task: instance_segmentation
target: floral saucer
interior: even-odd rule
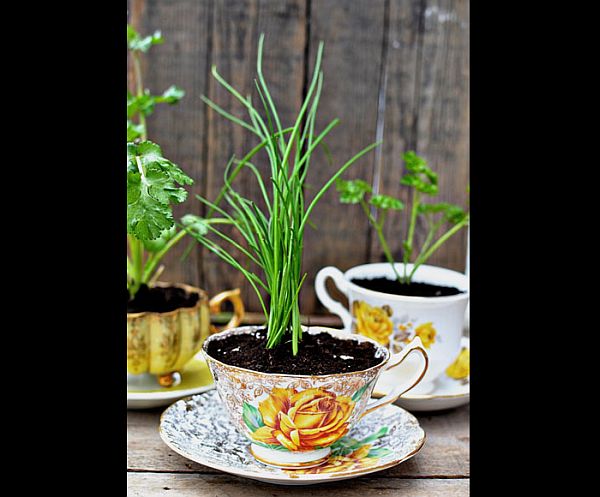
[[[448,376],[448,371],[434,381],[435,389],[427,394],[418,394],[418,386],[409,391],[396,401],[396,404],[410,411],[433,411],[454,408],[469,403],[470,399],[470,376],[468,370],[468,357],[465,365],[453,363],[453,370],[449,370],[455,377]],[[390,392],[399,377],[406,372],[405,368],[411,368],[410,364],[404,364],[383,373],[374,387],[373,397],[381,397]],[[464,350],[469,351],[470,341],[468,337],[461,337],[461,360],[464,355]],[[464,373],[460,375],[460,369],[464,369]]]
[[[212,376],[202,355],[199,353],[186,364],[180,376],[182,381],[171,387],[163,387],[159,385],[154,375],[147,374],[135,375],[127,374],[127,409],[144,409],[168,405],[178,399],[191,395],[207,391],[214,388]]]
[[[300,470],[285,470],[261,463],[251,455],[249,441],[239,433],[224,412],[217,391],[209,391],[176,402],[165,410],[161,417],[159,430],[162,439],[172,450],[187,458],[206,466],[232,474],[265,482],[286,485],[308,485],[346,479],[382,470],[403,462],[416,454],[424,444],[425,434],[415,417],[400,407],[389,405],[381,408],[364,417],[349,433],[331,446],[332,453],[322,465]]]

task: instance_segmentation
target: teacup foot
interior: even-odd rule
[[[331,451],[330,447],[309,451],[296,452],[275,450],[260,446],[256,444],[251,444],[250,451],[256,459],[266,465],[284,469],[304,469],[318,466],[326,462]]]
[[[157,375],[157,379],[160,386],[169,388],[178,385],[181,381],[181,376],[177,371],[165,374]]]

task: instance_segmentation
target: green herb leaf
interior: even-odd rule
[[[176,184],[192,184],[193,180],[186,175],[178,166],[162,156],[162,151],[158,145],[149,141],[145,141],[138,144],[132,143],[127,143],[127,197],[128,201],[127,220],[127,231],[141,240],[153,240],[159,238],[164,230],[169,229],[174,225],[171,204],[182,203],[187,197],[187,192]]]
[[[369,203],[374,206],[378,208],[383,209],[404,210],[404,203],[398,199],[387,195],[378,194],[371,197]]]
[[[155,97],[155,103],[163,103],[174,104],[180,101],[185,95],[185,91],[182,89],[174,85],[173,85],[163,92],[162,96]]]
[[[419,156],[413,151],[408,151],[403,154],[403,159],[405,163],[406,168],[410,171],[417,173],[421,173],[428,169],[429,169],[425,160],[425,159]]]
[[[207,221],[203,218],[192,214],[187,214],[182,217],[181,222],[186,228],[188,230],[197,235],[203,236],[207,234],[209,230]]]
[[[151,35],[147,36],[143,38],[137,33],[133,27],[128,24],[127,27],[127,42],[129,50],[136,51],[147,52],[152,45],[161,44],[164,42],[160,31],[156,31]]]
[[[131,121],[128,118],[127,123],[127,141],[133,141],[138,138],[141,137],[144,131],[144,126],[140,124],[136,124]]]
[[[168,242],[177,232],[177,228],[174,224],[170,229],[163,231],[157,239],[153,240],[142,240],[145,249],[151,252],[157,252],[163,249]]]
[[[257,408],[246,402],[244,402],[243,407],[243,411],[242,416],[245,423],[248,428],[253,432],[260,428],[260,427],[265,426],[263,422],[261,413]]]
[[[174,224],[172,213],[168,205],[165,205],[157,201],[149,195],[147,189],[142,186],[137,193],[137,197],[133,202],[129,202],[131,197],[128,193],[127,226],[127,232],[133,235],[140,240],[150,240],[158,238],[165,229],[171,228]],[[133,183],[129,181],[129,177],[134,175],[134,173],[128,173],[128,189]],[[141,185],[140,180],[136,184]]]
[[[430,169],[425,160],[412,151],[407,151],[403,156],[406,168],[410,173],[405,174],[401,180],[401,184],[413,187],[422,193],[430,195],[436,195],[438,192],[438,187],[437,185],[438,177],[436,173]]]
[[[141,95],[133,96],[128,92],[127,105],[127,117],[130,119],[136,115],[137,113],[141,113],[145,116],[151,115],[154,110],[155,105],[157,97],[151,95],[148,90],[144,90],[146,91]]]
[[[423,203],[419,204],[417,211],[420,214],[433,214],[441,212],[445,212],[451,205],[445,202],[441,202],[439,203],[435,203],[429,204]]]
[[[456,224],[464,219],[466,215],[465,211],[460,206],[443,202],[440,203],[428,204],[423,203],[419,205],[418,210],[419,214],[430,214],[443,213],[444,219],[452,224]]]
[[[358,179],[352,180],[346,180],[338,179],[336,182],[336,188],[339,193],[340,191],[340,201],[343,203],[347,203],[354,204],[358,203],[363,199],[365,194],[372,192],[371,186],[363,180]]]
[[[446,220],[452,224],[457,224],[463,221],[468,214],[459,206],[455,205],[449,205],[446,211],[444,216]]]

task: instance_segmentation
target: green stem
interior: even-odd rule
[[[228,177],[216,198],[214,202],[213,201],[214,206],[218,206],[224,196],[231,186],[232,183],[248,161],[257,153],[269,143],[269,140],[265,140],[253,148],[237,165],[233,171]],[[208,219],[214,213],[215,207],[210,207],[210,208],[206,216]],[[282,134],[291,132],[294,128],[287,128],[282,130]],[[276,133],[277,136],[280,133]]]
[[[132,56],[134,71],[136,82],[136,88],[137,96],[139,97],[143,96],[144,92],[141,67],[139,56],[136,52],[132,52]],[[141,110],[139,113],[139,124],[142,126],[143,130],[141,134],[141,138],[143,141],[147,140],[146,121],[144,113]]]
[[[168,252],[172,248],[182,239],[183,239],[187,232],[186,230],[181,230],[168,241],[163,248],[154,254],[147,262],[146,267],[143,273],[142,282],[146,283],[151,279],[155,270],[159,263],[162,259]]]
[[[449,230],[444,234],[423,254],[418,257],[410,274],[408,279],[412,279],[413,276],[416,270],[419,266],[427,261],[429,257],[451,237],[456,233],[464,226],[468,223],[468,215],[464,220],[458,223]]]
[[[392,254],[383,232],[383,227],[386,214],[387,210],[383,210],[378,222],[373,218],[369,210],[367,203],[361,199],[361,205],[376,232],[381,246],[384,252],[386,258],[388,262],[391,266],[398,281],[401,283],[402,281],[401,277],[397,271],[395,266],[395,262]]]
[[[128,280],[129,282],[132,278],[133,272],[133,265],[129,256],[127,256],[127,272]]]
[[[133,298],[139,289],[142,283],[143,271],[143,262],[144,256],[143,243],[132,236],[128,234],[128,240],[130,248],[131,261],[132,265],[132,283],[129,289],[130,297]]]
[[[413,190],[413,194],[409,227],[408,234],[406,242],[404,249],[403,257],[404,269],[404,283],[410,283],[410,278],[407,274],[407,264],[409,263],[413,248],[413,242],[416,223],[417,215],[417,210],[420,202],[420,198],[418,190]]]

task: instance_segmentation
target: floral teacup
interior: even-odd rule
[[[414,280],[445,286],[455,287],[462,292],[456,295],[433,297],[419,297],[388,294],[363,288],[353,283],[352,279],[383,277],[394,280],[393,270],[388,263],[375,263],[353,267],[344,273],[332,266],[321,269],[317,274],[315,282],[315,290],[318,298],[329,311],[340,316],[343,322],[345,330],[370,337],[390,349],[392,353],[402,349],[414,337],[419,337],[427,351],[430,362],[428,371],[423,380],[412,393],[426,394],[434,389],[434,380],[443,373],[460,353],[466,307],[469,299],[469,278],[464,274],[436,266],[422,265],[415,272]],[[326,278],[332,278],[338,289],[348,297],[349,311],[345,306],[331,298],[325,286]],[[400,272],[404,269],[401,264],[397,264],[396,270]],[[408,263],[408,271],[414,266]]]
[[[202,348],[220,397],[230,417],[237,429],[251,441],[250,449],[255,458],[266,464],[282,468],[295,469],[312,467],[324,463],[331,451],[330,446],[340,439],[365,415],[383,406],[391,403],[418,383],[427,371],[428,359],[420,338],[416,337],[400,352],[392,355],[387,348],[367,337],[321,327],[304,328],[306,333],[327,332],[341,339],[362,342],[367,341],[376,345],[376,357],[382,358],[378,364],[366,370],[346,373],[313,376],[264,373],[224,364],[210,356],[207,351],[210,342],[232,334],[253,333],[262,326],[246,326],[224,331],[207,338]],[[412,352],[419,352],[422,357],[420,368],[412,371],[396,385],[389,394],[375,401],[370,400],[372,391],[381,373],[400,364]]]
[[[223,329],[236,327],[241,323],[245,312],[239,289],[229,290],[218,294],[209,300],[208,294],[202,289],[188,285],[162,282],[156,282],[155,286],[181,288],[189,294],[196,294],[200,297],[194,307],[182,307],[169,312],[140,312],[127,314],[127,373],[133,375],[155,375],[159,385],[166,387],[174,386],[180,379],[179,371],[198,353],[206,337],[220,330],[210,323],[210,316],[219,312],[221,305],[228,300],[235,307],[233,316]],[[149,380],[150,385],[154,382]]]

